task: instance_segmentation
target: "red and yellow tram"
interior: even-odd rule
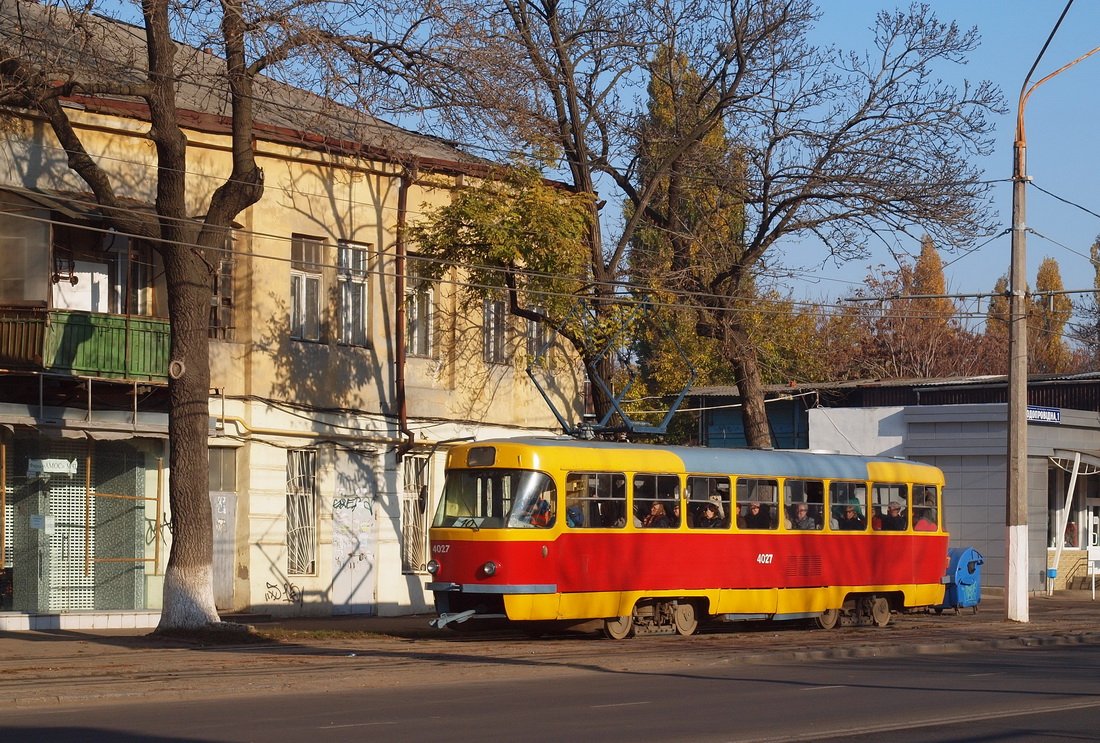
[[[885,626],[894,612],[942,603],[948,542],[942,498],[943,474],[938,468],[905,460],[793,451],[712,449],[556,439],[521,438],[464,444],[449,451],[445,485],[431,531],[431,583],[439,616],[436,626],[486,617],[521,622],[603,620],[605,632],[616,640],[647,631],[692,634],[701,620],[815,619],[825,629],[844,621]]]

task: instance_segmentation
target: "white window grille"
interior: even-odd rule
[[[367,272],[370,247],[347,242],[340,242],[338,246],[338,278],[340,298],[340,343],[352,345],[365,345],[367,338],[368,304],[367,299]]]
[[[316,488],[316,452],[309,450],[292,450],[288,452],[287,467],[286,508],[287,548],[287,575],[311,575],[316,573],[317,561],[317,512],[318,496]]]
[[[483,309],[483,358],[486,363],[506,364],[506,316],[505,303],[501,300],[485,299]]]
[[[428,558],[428,537],[430,493],[430,457],[421,455],[407,455],[404,459],[404,490],[401,496],[401,532],[402,572],[407,573],[420,573],[425,571]]]
[[[412,356],[431,357],[434,352],[433,343],[434,321],[434,284],[426,276],[423,261],[411,259],[407,263],[406,273],[407,279],[405,296],[406,306],[406,352]]]
[[[324,245],[323,240],[294,234],[291,243],[291,285],[290,336],[297,339],[308,340],[320,340],[321,312],[323,251]]]

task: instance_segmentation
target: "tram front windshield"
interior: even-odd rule
[[[489,528],[531,528],[537,526],[550,526],[553,522],[556,490],[552,479],[544,473],[509,469],[480,469],[476,470],[452,470],[447,473],[442,497],[433,522],[433,527],[466,528],[476,529]]]

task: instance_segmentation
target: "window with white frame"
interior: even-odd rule
[[[526,329],[527,360],[529,364],[539,364],[545,362],[549,354],[549,348],[553,338],[553,332],[548,322],[528,319]],[[533,311],[545,315],[545,307],[532,307]]]
[[[496,299],[485,299],[483,309],[483,358],[486,363],[492,363],[501,364],[506,363],[506,313],[504,301]]]
[[[368,304],[367,275],[370,246],[342,241],[338,245],[338,278],[340,297],[340,343],[352,345],[365,345],[367,340],[368,314]]]
[[[403,460],[404,472],[404,490],[401,496],[401,540],[402,572],[407,573],[419,573],[425,571],[428,558],[429,499],[430,487],[430,470],[431,458],[427,455],[406,455]]]
[[[319,340],[321,329],[322,288],[322,274],[324,243],[323,239],[293,234],[291,241],[291,284],[290,337],[303,340]]]
[[[433,341],[434,327],[434,284],[428,277],[423,259],[409,258],[406,264],[406,288],[405,292],[406,312],[406,351],[410,356],[431,357],[434,353]]]
[[[318,496],[316,484],[316,452],[312,450],[289,450],[287,455],[286,517],[287,543],[287,574],[291,576],[317,574],[317,516]]]

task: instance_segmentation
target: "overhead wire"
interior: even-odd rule
[[[813,308],[838,309],[844,305],[815,302],[798,302],[783,298],[773,299],[766,297],[754,297],[747,301],[755,303],[781,303],[786,305],[807,308]],[[353,124],[376,129],[389,131],[391,127],[403,133],[415,136],[416,133],[386,122],[385,126],[372,116],[367,119],[357,117],[353,119],[336,118],[343,123]],[[700,299],[714,299],[716,295],[699,292],[686,292],[682,290],[671,291],[663,288],[659,290],[680,297],[694,296]],[[632,286],[627,282],[599,282],[591,281],[588,285],[597,285],[612,286],[626,289],[630,291],[644,290],[643,287]],[[980,249],[1004,233],[998,233],[976,247],[968,250],[965,255],[961,255],[945,264],[949,265]],[[223,88],[210,84],[203,84],[188,76],[187,83],[215,92],[224,92]],[[659,302],[655,305],[672,308],[697,309],[698,305]],[[770,274],[761,273],[760,275],[784,275],[791,279],[802,274],[798,271],[787,270],[781,272],[776,270]],[[456,286],[483,289],[493,288],[488,285],[477,286],[472,284],[456,281],[449,281]],[[251,253],[241,253],[252,257],[276,260],[290,260],[279,256],[267,256]],[[1041,187],[1040,190],[1086,211],[1091,214],[1095,213],[1079,205],[1052,194]],[[318,196],[321,194],[309,194],[305,192],[285,188],[280,190],[290,193],[298,193],[308,198],[312,196]],[[536,273],[521,269],[514,272],[520,275],[524,275],[530,278],[539,278]],[[294,87],[290,84],[271,77],[265,77],[274,85]],[[1011,179],[987,179],[974,182],[980,184],[991,184],[1005,181]],[[120,65],[141,74],[147,74],[143,67]],[[285,108],[315,114],[316,111],[290,105]],[[469,265],[468,267],[488,271],[497,270],[496,267]],[[371,206],[376,209],[397,209],[385,204],[375,204]],[[263,235],[269,239],[291,240],[285,236],[272,235]],[[189,176],[208,177],[217,177],[208,174],[188,173]],[[1051,241],[1078,255],[1083,255],[1053,240]],[[134,161],[128,161],[122,158],[116,158],[120,162],[135,165]],[[34,38],[22,33],[15,36],[26,39]],[[560,293],[555,295],[547,294],[547,296],[572,296],[568,294]],[[963,296],[979,297],[984,295],[971,293]],[[849,281],[850,285],[859,286],[861,282]],[[198,50],[185,44],[180,44],[197,52]],[[252,232],[253,236],[260,236],[264,233]],[[149,168],[158,167],[154,164],[146,164]],[[385,249],[376,251],[385,255]],[[183,80],[182,76],[177,76],[176,80]],[[111,60],[112,63],[118,65],[117,60]],[[736,309],[729,309],[725,311],[741,311]],[[544,273],[541,278],[549,278]],[[1051,239],[1035,233],[1045,239]],[[759,311],[759,307],[754,310],[743,311]],[[106,58],[98,57],[105,62]],[[86,202],[94,206],[94,202]],[[709,182],[716,183],[712,178]],[[1080,290],[1086,292],[1092,290]],[[54,148],[63,151],[61,148]]]
[[[627,281],[578,280],[579,285],[620,290],[613,300],[624,306],[648,306],[661,309],[695,311],[704,309],[719,315],[731,314],[787,316],[792,308],[825,319],[849,307],[851,300],[833,303],[792,300],[788,297],[755,296],[743,298],[741,307],[703,307],[702,301],[726,298],[712,293],[640,285]],[[933,319],[942,315],[918,310],[899,310],[895,303],[918,303],[927,296],[892,295],[881,297],[863,297],[860,301],[868,302],[891,303],[891,311],[900,317],[912,319]],[[459,263],[416,254],[411,258],[423,262],[435,262],[447,268],[462,271],[472,268],[482,271],[503,273],[509,270],[497,266]],[[231,254],[236,259],[254,259],[293,263],[292,256],[258,253],[235,248],[212,248],[214,252]],[[431,283],[481,291],[502,290],[500,285],[483,283],[451,277],[442,276]],[[577,299],[577,293],[534,287],[521,289],[525,294],[542,299]],[[53,225],[73,226],[62,220],[0,210],[12,217]],[[145,242],[154,242],[146,238],[102,227],[82,226],[85,230],[124,237]],[[553,274],[516,268],[515,275],[530,279],[557,279]],[[992,298],[1000,295],[990,292],[971,292],[942,296],[953,299]],[[978,312],[968,313],[957,307],[954,317],[962,319],[984,319],[985,314]],[[393,278],[397,273],[379,268],[370,272],[384,278]],[[344,271],[344,267],[328,262],[314,264],[319,268]],[[258,233],[268,239],[290,242],[294,237]],[[1093,294],[1096,289],[1062,290],[1065,294]],[[255,236],[251,231],[239,228],[232,231],[234,235]],[[96,206],[95,202],[86,201],[81,203],[87,206]],[[654,295],[672,296],[672,300],[662,299]],[[376,255],[384,256],[384,252],[375,250]]]

